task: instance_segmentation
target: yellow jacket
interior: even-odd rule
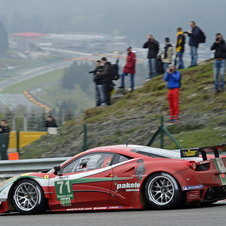
[[[185,38],[185,34],[184,36],[183,31],[179,31],[178,33],[177,31],[176,38],[177,36],[176,41],[176,52],[184,52]]]

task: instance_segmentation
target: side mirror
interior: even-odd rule
[[[60,165],[55,165],[54,168],[54,175],[58,175],[58,171],[59,173],[61,169],[60,166]]]

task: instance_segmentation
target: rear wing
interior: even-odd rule
[[[181,149],[180,152],[181,158],[185,158],[200,157],[200,153],[202,155],[203,161],[207,160],[207,153],[212,151],[215,157],[215,158],[219,158],[219,150],[226,150],[226,144],[223,144],[214,146],[206,147],[194,148],[186,149]]]

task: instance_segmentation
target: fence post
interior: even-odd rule
[[[17,137],[16,135],[17,139],[17,151],[20,156],[20,144],[19,135],[19,131],[17,131]]]
[[[23,127],[24,131],[27,131],[27,113],[24,113],[24,121],[23,119],[24,124]]]
[[[13,113],[13,117],[12,121],[13,131],[16,131],[16,116],[14,111]]]
[[[164,126],[164,118],[165,117],[161,116],[161,133],[160,146],[162,148],[164,148],[164,132],[163,128]]]
[[[82,134],[84,135],[83,142],[84,142],[83,145],[83,151],[86,151],[87,149],[87,127],[86,122],[83,126],[84,133]]]

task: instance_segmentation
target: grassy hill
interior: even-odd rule
[[[164,115],[166,120],[169,114],[166,83],[163,80],[163,74],[145,83],[144,86],[131,93],[124,96],[112,105],[108,107],[89,108],[79,117],[66,123],[60,130],[59,134],[55,136],[46,136],[26,147],[22,151],[22,158],[46,157],[63,156],[71,156],[82,151],[83,139],[83,124],[88,122],[88,133],[87,137],[88,143],[88,148],[106,145],[121,144],[126,142],[130,143],[146,145],[158,127],[159,123],[159,117]],[[192,68],[181,70],[182,78],[182,86],[180,90],[180,122],[173,124],[165,124],[166,128],[172,133],[174,137],[183,148],[187,148],[199,146],[213,145],[225,142],[226,132],[226,104],[225,100],[226,96],[226,92],[214,94],[213,69],[212,62],[210,61],[203,65]],[[178,148],[171,142],[169,138],[165,138],[165,148],[173,149]],[[159,147],[160,140],[156,140],[152,146]]]

